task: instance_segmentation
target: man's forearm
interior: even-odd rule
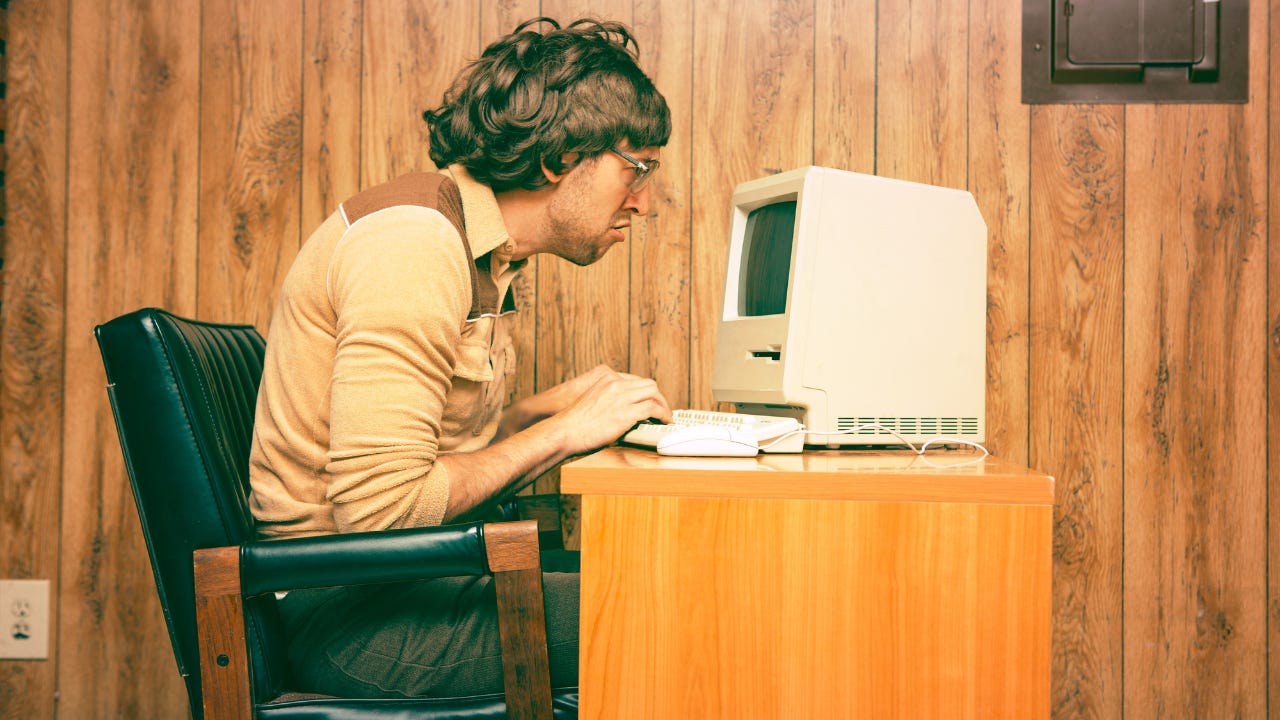
[[[553,418],[536,424],[478,451],[440,456],[437,460],[448,472],[450,493],[444,519],[448,522],[473,509],[494,499],[514,492],[572,454],[569,447],[565,424]]]
[[[652,417],[670,420],[670,408],[652,380],[613,371],[602,365],[590,372],[538,395],[537,401],[522,408],[526,417],[536,417],[545,413],[555,413],[477,452],[444,456],[436,460],[447,470],[450,493],[444,519],[448,521],[482,504],[510,493],[570,456],[589,451],[612,442],[636,422]]]
[[[548,403],[542,401],[537,395],[514,403],[504,410],[495,439],[495,444],[530,427],[555,413],[559,408],[550,407]]]

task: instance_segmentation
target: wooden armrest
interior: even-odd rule
[[[240,547],[231,547],[195,550],[194,557],[196,613],[202,697],[205,718],[251,720],[252,712],[243,607],[240,589]]]
[[[484,530],[489,566],[493,573],[497,599],[505,694],[508,707],[508,717],[514,720],[552,720],[552,711],[545,617],[537,521],[528,520],[514,522],[485,524]]]

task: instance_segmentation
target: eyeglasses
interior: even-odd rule
[[[635,172],[635,176],[629,185],[629,191],[633,194],[639,193],[647,185],[653,174],[660,166],[660,162],[656,160],[642,161],[637,159],[613,146],[608,149],[632,165]]]

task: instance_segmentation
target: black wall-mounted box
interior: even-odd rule
[[[1023,103],[1240,103],[1248,100],[1248,0],[1023,0]]]

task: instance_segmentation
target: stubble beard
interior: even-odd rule
[[[589,204],[583,184],[589,184],[591,173],[571,180],[575,184],[562,189],[552,201],[547,214],[547,236],[550,240],[550,252],[578,266],[586,266],[597,262],[611,245],[604,242],[603,236],[609,232],[617,218],[612,215],[609,226],[597,232],[590,218],[586,217]]]

